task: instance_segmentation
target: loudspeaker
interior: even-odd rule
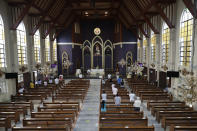
[[[179,72],[177,71],[167,71],[167,77],[179,77]]]
[[[14,79],[18,77],[18,73],[5,73],[5,79]]]

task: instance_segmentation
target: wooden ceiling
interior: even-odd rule
[[[174,26],[167,16],[163,11],[167,6],[176,2],[176,0],[5,0],[10,7],[18,7],[23,8],[19,15],[15,23],[13,23],[12,29],[16,29],[16,28],[26,15],[38,17],[38,21],[33,27],[31,35],[33,35],[40,26],[44,23],[50,23],[50,28],[64,28],[76,20],[85,19],[113,19],[118,21],[124,24],[128,28],[132,30],[133,27],[137,27],[142,33],[143,31],[141,25],[145,23],[155,32],[153,33],[159,33],[155,26],[151,22],[151,17],[159,15],[167,24],[171,28],[175,27]]]

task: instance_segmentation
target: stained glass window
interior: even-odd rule
[[[41,56],[40,43],[40,35],[39,30],[37,30],[34,36],[34,52],[35,58],[35,62],[40,63],[41,61]]]
[[[46,62],[49,62],[50,60],[50,42],[49,35],[48,35],[45,40],[45,58]]]
[[[188,9],[184,9],[182,13],[181,19],[180,22],[180,34],[179,38],[180,50],[180,64],[185,66],[189,66],[191,61],[192,47],[192,42],[193,26],[193,17],[189,11]]]
[[[154,63],[156,59],[156,36],[152,30],[151,33],[151,58]]]
[[[53,60],[56,61],[57,61],[57,45],[56,38],[53,43]]]
[[[168,61],[169,53],[169,49],[170,35],[170,30],[166,23],[163,23],[162,32],[162,61],[163,63],[167,63]]]
[[[6,67],[6,62],[5,47],[5,41],[4,30],[4,26],[3,21],[1,15],[0,16],[0,67]]]
[[[22,65],[27,64],[27,49],[26,38],[26,34],[25,27],[23,22],[21,22],[17,28],[17,45],[18,55],[18,59],[19,65]]]

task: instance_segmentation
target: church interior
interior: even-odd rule
[[[197,131],[197,43],[197,0],[0,0],[0,131]]]

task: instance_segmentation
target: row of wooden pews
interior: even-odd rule
[[[172,95],[169,94],[158,88],[153,85],[151,85],[146,82],[136,82],[135,80],[131,80],[130,78],[130,86],[135,93],[143,100],[146,100],[147,102],[147,106],[148,110],[150,110],[152,115],[156,117],[157,122],[161,123],[162,127],[165,129],[170,129],[170,131],[192,131],[197,130],[197,111],[194,111],[193,108],[190,107],[185,104],[185,102],[175,101],[173,101]]]
[[[65,93],[64,99],[60,100],[56,99],[50,102],[45,98],[52,97],[56,97],[56,94],[62,92],[59,90],[66,89],[70,89],[71,94],[75,91],[75,87],[79,89],[87,89],[82,92],[77,93],[85,96],[89,87],[89,80],[73,80],[65,85],[64,84],[54,85],[51,84],[46,87],[42,86],[39,86],[35,88],[31,88],[26,90],[22,93],[12,96],[12,102],[0,103],[0,127],[4,127],[7,131],[10,127],[14,131],[69,131],[73,130],[76,121],[81,107],[81,103],[85,97],[76,100],[78,100],[76,103],[75,97],[69,95]],[[39,106],[35,109],[35,104],[36,104],[35,100],[39,102]],[[22,119],[22,127],[16,126]],[[69,98],[68,102],[65,98],[67,98]],[[41,95],[42,99],[39,99]],[[23,117],[20,116],[23,115]]]
[[[121,98],[121,105],[119,106],[115,105],[114,102],[114,98],[112,94],[112,90],[111,85],[113,83],[107,82],[105,84],[101,86],[101,94],[103,90],[104,91],[107,93],[106,112],[100,112],[99,121],[99,131],[143,131],[154,131],[154,126],[148,126],[148,120],[146,117],[145,119],[142,111],[140,112],[134,111],[133,103],[130,102],[129,97],[129,92],[124,88],[118,87],[120,86],[116,84],[116,86],[118,89],[118,93]]]

